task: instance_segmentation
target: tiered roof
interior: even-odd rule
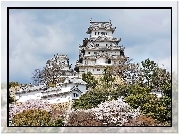
[[[110,20],[110,22],[96,22],[90,21],[90,27],[88,27],[88,31],[85,33],[89,34],[94,30],[104,29],[107,30],[112,31],[112,33],[115,31],[116,27],[113,28]]]

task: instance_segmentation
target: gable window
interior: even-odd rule
[[[120,51],[120,56],[124,56],[124,52],[122,51]]]
[[[108,59],[108,64],[111,64],[111,59]]]
[[[74,98],[75,97],[76,97],[80,96],[76,93],[73,93]]]

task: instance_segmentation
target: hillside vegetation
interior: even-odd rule
[[[141,64],[137,63],[133,63],[129,61],[124,62],[122,65],[107,67],[105,68],[102,76],[97,80],[90,72],[82,75],[82,79],[87,83],[87,92],[77,99],[72,103],[72,109],[67,111],[62,109],[56,110],[55,111],[52,107],[48,109],[40,105],[40,102],[28,102],[29,108],[22,104],[22,105],[18,107],[13,105],[10,109],[12,124],[10,125],[27,126],[25,125],[36,126],[57,126],[170,126],[172,118],[171,107],[171,99],[172,94],[171,89],[171,74],[165,69],[161,68],[153,61],[147,59],[141,62]],[[115,79],[115,75],[119,77],[124,81],[123,84],[118,84],[114,83]],[[151,94],[151,92],[161,92],[161,97],[159,97],[155,94]],[[36,121],[32,122],[29,122],[30,117]],[[12,109],[16,109],[15,111]]]

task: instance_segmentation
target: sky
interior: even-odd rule
[[[133,59],[134,62],[140,62],[148,58],[153,60],[161,66],[163,65],[169,72],[171,69],[171,13],[170,9],[10,9],[9,16],[9,81],[17,81],[20,83],[28,83],[32,82],[32,74],[35,69],[41,69],[45,66],[46,62],[56,54],[65,54],[69,57],[69,61],[74,67],[79,54],[79,44],[82,44],[84,38],[90,37],[86,33],[91,17],[93,21],[107,21],[111,20],[112,24],[116,29],[113,36],[117,38],[121,38],[119,45],[123,45],[125,48],[125,55]]]

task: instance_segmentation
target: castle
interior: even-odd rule
[[[31,85],[27,87],[21,87],[16,93],[17,102],[23,102],[30,99],[37,99],[46,100],[52,103],[58,103],[67,102],[76,99],[86,92],[86,83],[81,79],[81,75],[90,71],[94,75],[101,75],[105,67],[108,66],[120,64],[120,58],[125,57],[124,52],[124,47],[118,45],[121,40],[117,38],[113,37],[113,34],[116,28],[117,27],[112,27],[111,21],[107,22],[96,22],[90,21],[90,25],[86,33],[91,35],[83,40],[83,44],[79,46],[79,58],[77,61],[74,69],[71,69],[71,65],[69,63],[69,58],[65,55],[55,55],[50,59],[46,63],[46,67],[47,72],[45,72],[45,76],[49,83],[53,80],[49,74],[54,73],[55,77],[56,83],[55,87],[51,87],[44,83],[40,85]],[[53,69],[54,65],[56,67]],[[49,71],[51,68],[51,72]]]

